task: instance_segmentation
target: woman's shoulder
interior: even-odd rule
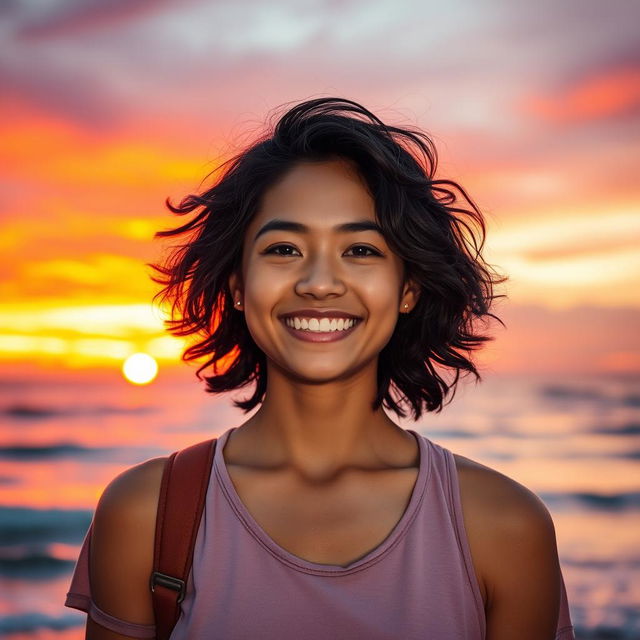
[[[490,467],[469,458],[454,453],[463,508],[477,517],[485,520],[489,519],[516,526],[524,520],[529,524],[534,521],[551,523],[551,517],[544,503],[532,490],[508,476]]]
[[[163,471],[168,457],[164,456],[150,459],[128,468],[113,478],[105,488],[99,500],[96,514],[100,513],[114,515],[123,515],[138,516],[146,514],[148,509],[152,507],[154,519],[158,500]]]
[[[508,590],[527,580],[527,574],[531,576],[540,575],[540,584],[557,585],[555,574],[558,570],[557,549],[553,520],[545,504],[532,490],[506,475],[481,463],[453,453],[457,469],[464,522],[473,562],[486,606],[491,604],[491,599],[508,598]]]
[[[152,567],[156,516],[162,475],[167,457],[157,457],[130,467],[111,480],[100,497],[93,519],[90,552],[90,566],[92,597],[97,606],[111,615],[133,623],[152,624],[154,619],[148,583]]]

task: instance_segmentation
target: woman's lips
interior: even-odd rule
[[[285,320],[282,320],[283,325],[288,332],[295,337],[301,340],[309,342],[333,342],[341,340],[349,335],[361,324],[362,320],[357,320],[353,326],[346,330],[338,330],[331,332],[316,332],[293,328],[288,325]]]

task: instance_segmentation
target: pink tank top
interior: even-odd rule
[[[368,554],[345,567],[310,562],[292,554],[274,542],[251,516],[236,492],[225,465],[222,450],[233,427],[220,436],[216,448],[206,503],[196,542],[193,565],[180,618],[170,638],[174,640],[205,638],[215,640],[306,638],[312,640],[367,638],[371,640],[407,640],[430,637],[442,640],[484,640],[486,631],[484,608],[464,528],[457,473],[453,453],[410,429],[406,429],[418,440],[420,451],[419,471],[408,506],[390,535]],[[127,623],[102,611],[92,602],[89,584],[89,529],[80,554],[65,605],[86,611],[99,624],[119,633],[140,638],[154,638],[154,626]],[[562,579],[556,640],[575,639],[564,584]]]

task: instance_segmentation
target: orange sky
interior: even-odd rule
[[[4,87],[0,100],[0,165],[4,181],[0,203],[0,366],[24,361],[78,367],[100,364],[117,368],[129,353],[147,350],[165,366],[178,362],[182,344],[164,332],[160,314],[149,305],[156,288],[144,263],[157,259],[162,248],[152,233],[176,224],[162,203],[198,188],[201,179],[238,144],[249,141],[270,110],[284,103],[321,95],[336,95],[358,100],[389,122],[418,125],[432,134],[441,155],[441,176],[458,180],[479,204],[487,219],[486,259],[511,277],[505,288],[510,298],[496,309],[508,328],[494,327],[496,340],[482,357],[494,371],[640,371],[640,211],[637,171],[640,104],[640,63],[633,53],[639,9],[621,5],[615,14],[598,2],[582,2],[579,17],[567,6],[544,2],[526,7],[489,3],[483,8],[452,2],[434,26],[426,5],[351,2],[329,4],[284,2],[269,6],[251,3],[96,2],[56,2],[41,6],[15,3],[5,9],[0,74]]]

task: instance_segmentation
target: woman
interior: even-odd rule
[[[474,638],[534,640],[574,638],[559,564],[553,522],[541,500],[521,484],[483,465],[453,453],[412,430],[398,427],[382,406],[404,418],[408,406],[415,421],[426,411],[440,411],[462,372],[481,378],[469,354],[490,338],[476,333],[474,321],[488,318],[496,280],[483,260],[469,220],[485,231],[482,215],[458,184],[434,178],[437,152],[424,132],[388,126],[355,101],[321,97],[292,107],[268,134],[227,163],[213,187],[170,208],[179,215],[197,212],[190,222],[158,236],[190,235],[159,270],[164,296],[181,312],[169,327],[176,335],[198,334],[201,340],[185,351],[184,359],[205,358],[207,392],[220,393],[256,382],[253,396],[234,403],[246,412],[259,407],[249,419],[219,436],[183,611],[171,638]],[[159,487],[165,458],[157,458],[128,469],[109,484],[100,499],[66,605],[88,610],[87,637],[97,639],[154,636],[154,621],[149,584]],[[450,382],[439,374],[453,372]]]

